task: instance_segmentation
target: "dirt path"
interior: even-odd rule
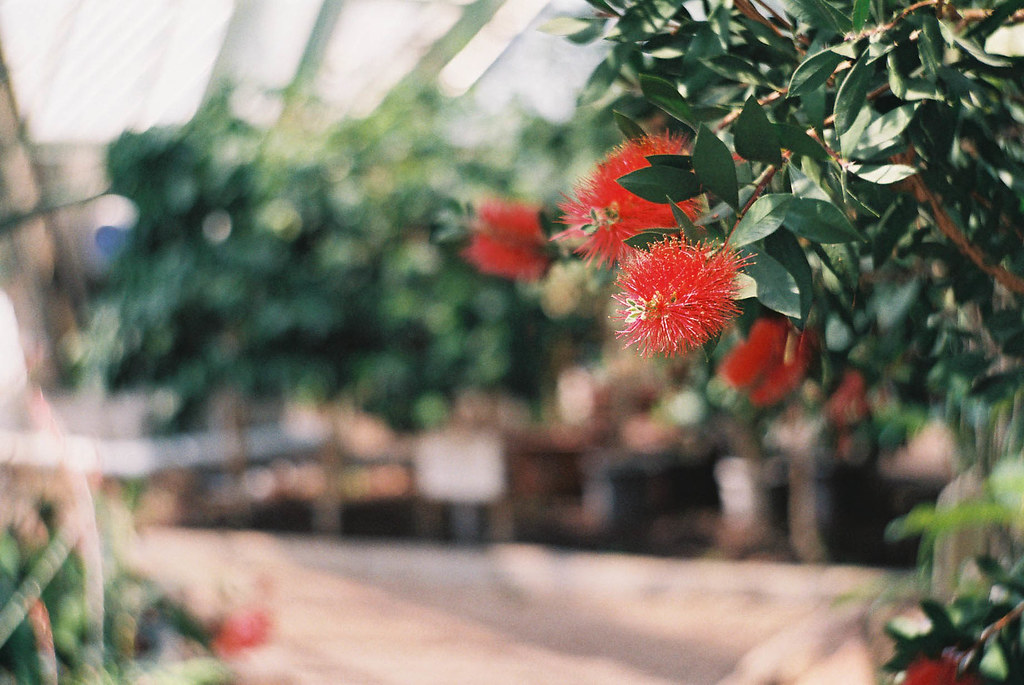
[[[533,546],[505,545],[490,548],[466,549],[395,543],[362,543],[313,537],[279,536],[260,533],[157,529],[146,532],[136,545],[138,565],[197,606],[223,606],[225,602],[264,605],[274,618],[272,642],[243,656],[235,663],[244,683],[328,683],[400,685],[518,684],[601,685],[710,684],[732,676],[731,682],[757,682],[741,674],[772,654],[771,641],[791,633],[799,644],[830,638],[822,653],[834,651],[855,627],[848,614],[843,617],[832,608],[836,596],[879,580],[876,573],[851,569],[810,569],[784,566],[675,561],[616,555],[561,553]],[[874,682],[846,678],[846,685]]]

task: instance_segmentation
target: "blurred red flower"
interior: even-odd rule
[[[462,256],[481,272],[514,280],[535,281],[543,276],[549,264],[549,258],[544,251],[546,241],[539,219],[540,207],[500,200],[487,200],[479,206],[471,226],[472,235],[469,244],[462,252]]]
[[[671,356],[706,343],[723,329],[727,322],[740,312],[734,299],[738,291],[735,277],[744,264],[743,258],[735,252],[726,248],[717,250],[705,245],[687,243],[677,238],[668,238],[650,246],[648,250],[634,250],[623,263],[617,284],[623,291],[613,297],[624,307],[618,311],[626,326],[617,336],[627,338],[627,346],[636,345],[641,354],[648,357],[659,353]]]
[[[772,315],[758,319],[751,328],[747,340],[736,345],[720,363],[719,373],[727,383],[736,388],[747,391],[750,402],[756,406],[771,406],[780,402],[798,387],[805,376],[817,345],[817,336],[810,328],[798,333],[784,317]]]
[[[839,385],[828,399],[825,407],[827,416],[834,425],[841,428],[850,426],[857,423],[867,417],[870,409],[866,393],[866,382],[861,373],[855,369],[846,369]]]
[[[237,611],[228,615],[220,624],[213,639],[212,644],[215,653],[222,657],[229,657],[237,655],[247,649],[262,645],[268,641],[272,625],[269,614],[265,610],[258,608],[251,608]]]
[[[670,205],[651,202],[631,193],[616,181],[622,176],[650,165],[647,156],[666,154],[686,154],[689,146],[681,135],[666,132],[659,135],[631,139],[616,148],[599,164],[591,175],[578,181],[574,189],[575,197],[567,199],[558,206],[565,213],[562,221],[570,228],[554,236],[555,240],[570,238],[582,239],[582,243],[575,249],[589,261],[597,261],[599,265],[610,264],[622,258],[631,248],[624,244],[625,240],[645,230],[653,228],[674,228],[677,224]],[[678,207],[691,218],[695,218],[701,211],[703,199],[696,198],[678,203]]]
[[[937,659],[928,658],[923,656],[917,658],[906,670],[903,685],[981,685],[982,681],[978,675],[973,673],[966,673],[957,678],[959,652],[947,651]]]
[[[766,370],[777,364],[784,356],[786,343],[789,333],[789,324],[784,318],[773,316],[758,318],[752,326],[746,341],[735,346],[720,364],[719,373],[732,387],[743,388],[752,385],[761,380]]]

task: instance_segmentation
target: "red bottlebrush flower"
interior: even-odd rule
[[[623,241],[645,230],[653,228],[671,228],[677,225],[670,205],[651,202],[631,193],[616,181],[622,176],[650,165],[647,156],[663,154],[684,154],[687,150],[687,144],[682,136],[667,132],[660,135],[630,139],[613,150],[591,175],[579,181],[574,190],[575,198],[568,198],[559,205],[564,214],[562,221],[570,228],[554,236],[555,240],[570,238],[582,239],[582,243],[575,249],[589,261],[597,261],[599,265],[610,264],[622,258],[630,248]],[[703,200],[695,198],[678,203],[678,207],[690,217],[695,218],[701,210]]]
[[[616,284],[623,290],[613,298],[623,306],[618,313],[627,326],[617,336],[627,338],[627,346],[635,344],[642,355],[647,357],[660,353],[670,356],[704,344],[721,331],[729,320],[738,314],[739,310],[734,299],[738,291],[735,277],[745,262],[739,254],[726,248],[716,251],[705,245],[688,243],[676,238],[669,238],[650,246],[648,250],[635,250],[624,262]]]
[[[272,623],[269,615],[265,610],[256,608],[238,611],[227,616],[221,623],[212,642],[212,646],[215,653],[222,657],[228,657],[236,655],[247,649],[259,646],[268,641]]]
[[[772,406],[783,400],[798,387],[806,375],[817,340],[813,331],[806,329],[796,337],[795,350],[781,359],[781,363],[769,371],[758,384],[750,390],[749,397],[754,406]]]
[[[947,650],[938,659],[928,658],[922,655],[909,665],[905,673],[903,685],[981,685],[982,681],[976,673],[967,673],[957,676],[959,652]]]
[[[736,345],[723,360],[718,371],[726,381],[735,388],[745,388],[760,380],[765,374],[766,370],[778,365],[784,357],[786,343],[789,333],[789,325],[782,317],[760,317],[752,326],[747,340]]]
[[[481,272],[515,280],[535,281],[543,276],[549,264],[549,258],[544,252],[545,238],[539,220],[540,207],[497,200],[490,200],[480,204],[471,227],[472,235],[470,243],[462,252],[462,256]]]
[[[750,401],[757,406],[771,406],[781,401],[799,386],[807,371],[818,339],[809,328],[793,338],[795,330],[787,320],[778,316],[769,316],[757,320],[752,327],[747,340],[736,345],[723,360],[719,369],[720,375],[733,387],[747,391]]]
[[[866,418],[870,411],[870,407],[866,395],[866,383],[861,373],[854,369],[849,369],[844,372],[843,377],[839,385],[829,398],[826,404],[826,414],[834,425],[841,428],[853,425]]]

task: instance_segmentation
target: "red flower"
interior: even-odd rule
[[[750,401],[757,406],[771,406],[781,401],[799,386],[805,375],[817,343],[816,335],[808,328],[794,337],[795,328],[785,319],[774,315],[758,319],[753,325],[747,340],[736,345],[723,360],[719,369],[720,375],[733,387],[747,391]]]
[[[212,646],[216,654],[223,657],[228,657],[236,655],[249,648],[256,647],[267,642],[269,638],[271,627],[271,619],[264,609],[247,609],[230,614],[221,623],[212,642]]]
[[[861,373],[854,369],[847,369],[839,385],[827,401],[826,406],[826,414],[834,425],[838,427],[844,427],[852,425],[866,418],[870,410],[866,394],[866,383]]]
[[[720,332],[739,311],[734,299],[737,293],[736,275],[745,262],[737,253],[728,249],[715,250],[702,244],[691,244],[678,239],[668,238],[650,246],[648,250],[634,250],[624,262],[616,284],[624,291],[613,297],[624,307],[618,313],[627,325],[617,336],[627,338],[627,345],[636,345],[642,355],[649,357],[660,352],[670,356],[704,344]]]
[[[783,317],[769,316],[757,319],[752,326],[747,341],[736,345],[723,360],[719,368],[719,373],[733,387],[744,388],[760,381],[766,370],[776,365],[784,356],[786,343],[789,333],[789,324]]]
[[[948,650],[937,659],[928,658],[922,655],[909,665],[905,673],[903,685],[981,685],[982,681],[978,675],[973,673],[966,673],[957,678],[959,652]]]
[[[625,240],[645,230],[653,228],[671,228],[677,225],[670,205],[651,202],[643,199],[627,190],[616,181],[622,176],[650,165],[647,156],[663,154],[685,154],[688,145],[680,135],[667,132],[660,135],[631,139],[614,149],[590,176],[580,180],[575,187],[575,198],[568,198],[559,205],[564,214],[562,221],[570,227],[557,235],[553,239],[577,238],[584,240],[575,250],[588,260],[609,265],[623,257],[630,248],[624,244]],[[689,217],[694,218],[700,213],[702,200],[695,198],[677,204]]]
[[[539,220],[540,207],[497,200],[490,200],[480,204],[471,227],[472,235],[470,243],[462,252],[462,256],[476,267],[480,272],[516,280],[534,281],[542,277],[548,267],[549,259],[544,252],[545,238]]]

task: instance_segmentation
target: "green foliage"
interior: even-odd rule
[[[955,658],[961,671],[979,674],[986,683],[1017,683],[1024,679],[1024,627],[1020,615],[1024,609],[1024,568],[1019,564],[1008,568],[989,557],[978,560],[978,567],[985,578],[947,605],[931,600],[922,601],[920,607],[925,618],[924,622],[902,617],[890,622],[885,630],[894,643],[894,656],[885,664],[888,670],[901,671],[920,659]]]
[[[825,372],[854,363],[889,395],[905,402],[943,403],[955,423],[993,420],[992,408],[1012,402],[1019,393],[1024,259],[1020,258],[1022,167],[1024,160],[1024,60],[986,50],[988,37],[1016,19],[1014,3],[948,8],[941,3],[872,3],[861,0],[789,0],[780,11],[766,5],[709,0],[700,5],[646,0],[614,0],[603,9],[604,39],[615,45],[591,84],[604,83],[605,99],[642,123],[663,111],[695,134],[692,155],[626,176],[622,185],[649,200],[663,202],[706,193],[724,201],[693,222],[762,257],[749,268],[760,304],[790,316],[799,324],[846,329],[844,336],[827,336]],[[978,362],[968,367],[954,361],[966,355]]]
[[[231,672],[209,653],[210,636],[196,618],[171,600],[151,581],[129,571],[115,541],[116,535],[105,536],[104,568],[87,568],[82,552],[53,521],[54,506],[42,501],[34,513],[21,516],[19,522],[0,531],[0,680],[27,684],[51,682],[48,673],[55,666],[60,682],[73,683],[134,682],[143,677],[154,682],[205,683],[211,685],[230,682]],[[90,604],[90,573],[103,573],[102,611]],[[181,659],[168,657],[175,652]],[[48,627],[52,646],[46,636]]]
[[[184,128],[125,134],[111,146],[107,160],[113,191],[131,199],[139,208],[139,221],[110,271],[79,363],[84,373],[97,373],[113,388],[145,384],[169,390],[177,402],[176,425],[196,420],[207,396],[227,386],[251,395],[289,395],[320,400],[344,394],[403,428],[438,419],[437,407],[460,388],[503,388],[526,397],[536,397],[545,378],[548,342],[563,330],[542,314],[533,294],[519,285],[477,275],[458,255],[458,242],[439,240],[459,233],[466,202],[485,196],[520,196],[554,201],[552,177],[564,178],[590,148],[590,140],[545,122],[512,118],[485,125],[466,108],[425,90],[395,94],[372,118],[315,126],[316,105],[298,106],[269,131],[253,126],[232,113],[229,96],[214,101]]]

